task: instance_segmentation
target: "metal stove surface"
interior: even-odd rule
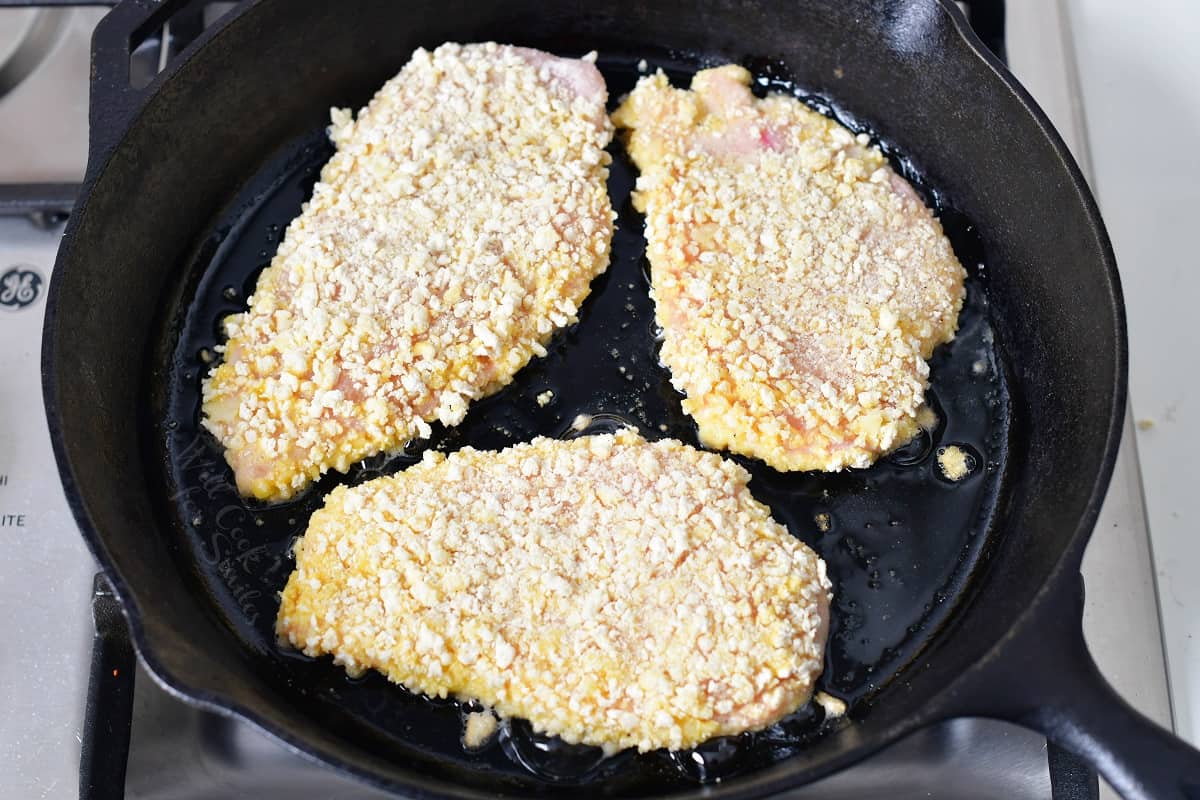
[[[79,797],[79,767],[93,630],[89,606],[95,565],[77,533],[58,482],[41,405],[39,355],[44,293],[61,233],[61,223],[17,217],[0,219],[0,538],[8,547],[0,566],[0,628],[8,645],[0,656],[0,695],[9,699],[0,732],[0,797]],[[367,798],[384,796],[301,757],[244,723],[195,709],[169,695],[138,670],[125,797],[163,800],[236,797]],[[102,9],[65,9],[36,12],[0,9],[0,184],[79,179],[86,159],[87,39]],[[1050,798],[1095,796],[1094,780],[1065,780],[1070,765],[1038,735],[1004,723],[969,718],[922,731],[848,771],[788,795],[795,798]],[[1137,456],[1128,428],[1109,494],[1084,564],[1086,583],[1105,589],[1088,593],[1084,630],[1097,661],[1113,684],[1142,711],[1169,727],[1170,713]],[[1050,114],[1087,170],[1086,137],[1077,101],[1067,19],[1059,1],[1008,0],[1007,47],[1012,67]],[[32,30],[44,40],[40,59],[23,42]],[[107,786],[106,796],[119,796],[120,786]]]

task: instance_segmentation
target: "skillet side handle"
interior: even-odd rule
[[[122,0],[94,27],[92,39],[89,115],[89,171],[102,162],[118,141],[146,97],[146,91],[131,86],[130,61],[133,52],[146,36],[161,26],[173,16],[199,0]]]
[[[1058,581],[1061,587],[1039,604],[993,659],[985,659],[969,675],[962,698],[973,713],[1005,719],[1042,732],[1051,741],[1077,754],[1108,781],[1126,800],[1200,800],[1200,752],[1138,712],[1113,689],[1099,670],[1087,648],[1082,631],[1083,590],[1082,577],[1077,574],[1071,579]]]

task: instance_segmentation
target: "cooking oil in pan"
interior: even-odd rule
[[[273,631],[278,594],[292,568],[291,547],[325,494],[338,483],[356,483],[407,468],[427,449],[498,449],[539,435],[569,437],[635,426],[646,438],[672,437],[696,446],[696,431],[657,356],[662,337],[654,322],[641,222],[628,197],[637,175],[617,143],[608,186],[619,216],[609,271],[595,280],[576,324],[556,335],[545,358],[535,359],[502,391],[473,405],[465,420],[453,430],[436,425],[430,439],[361,462],[346,475],[326,475],[311,491],[283,505],[265,506],[239,498],[219,449],[199,426],[199,382],[211,365],[223,317],[240,310],[331,152],[322,131],[313,131],[269,160],[222,216],[191,260],[179,307],[167,319],[164,335],[172,346],[157,366],[169,377],[154,433],[171,502],[162,513],[178,535],[178,546],[197,566],[196,579],[229,629],[283,693],[304,706],[327,727],[378,752],[419,763],[436,757],[523,786],[601,781],[616,794],[624,786],[665,789],[724,778],[787,757],[852,720],[871,703],[875,692],[901,671],[945,620],[984,550],[1004,471],[1009,410],[1002,360],[989,323],[980,245],[969,224],[949,207],[938,208],[942,223],[971,276],[955,342],[938,349],[931,362],[928,425],[915,439],[869,468],[832,474],[779,473],[754,460],[729,455],[752,472],[751,490],[789,530],[825,558],[835,591],[825,669],[816,688],[848,702],[848,717],[828,721],[818,704],[810,704],[766,730],[715,740],[689,751],[605,756],[602,751],[538,734],[523,720],[506,721],[492,741],[472,751],[462,747],[463,708],[456,702],[426,698],[389,683],[376,672],[352,678],[331,663],[278,647]],[[631,59],[599,59],[614,104],[636,81],[641,54]],[[976,467],[958,481],[948,481],[937,466],[937,449],[953,444],[969,453]],[[658,62],[679,82],[695,67],[696,60],[679,57]],[[759,89],[792,91],[773,66],[764,64]],[[895,165],[930,198],[910,163],[889,152]],[[821,111],[849,120],[836,106],[818,98],[805,98]]]

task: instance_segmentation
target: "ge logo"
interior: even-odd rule
[[[39,296],[43,282],[41,275],[34,268],[24,265],[18,265],[9,269],[0,276],[0,307],[9,310],[21,310],[33,304]]]

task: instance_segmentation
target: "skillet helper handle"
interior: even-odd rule
[[[1114,690],[1102,675],[1087,648],[1082,632],[1083,578],[1076,573],[1073,580],[1059,581],[1061,588],[1044,600],[994,660],[983,663],[970,675],[965,691],[969,713],[1003,718],[1042,732],[1051,742],[1075,753],[1102,775],[1125,800],[1200,800],[1200,752],[1138,712]]]
[[[145,87],[133,88],[130,79],[131,56],[138,46],[172,17],[193,4],[197,0],[121,0],[95,27],[92,39],[91,70],[91,91],[89,107],[89,171],[103,163],[146,97]]]

